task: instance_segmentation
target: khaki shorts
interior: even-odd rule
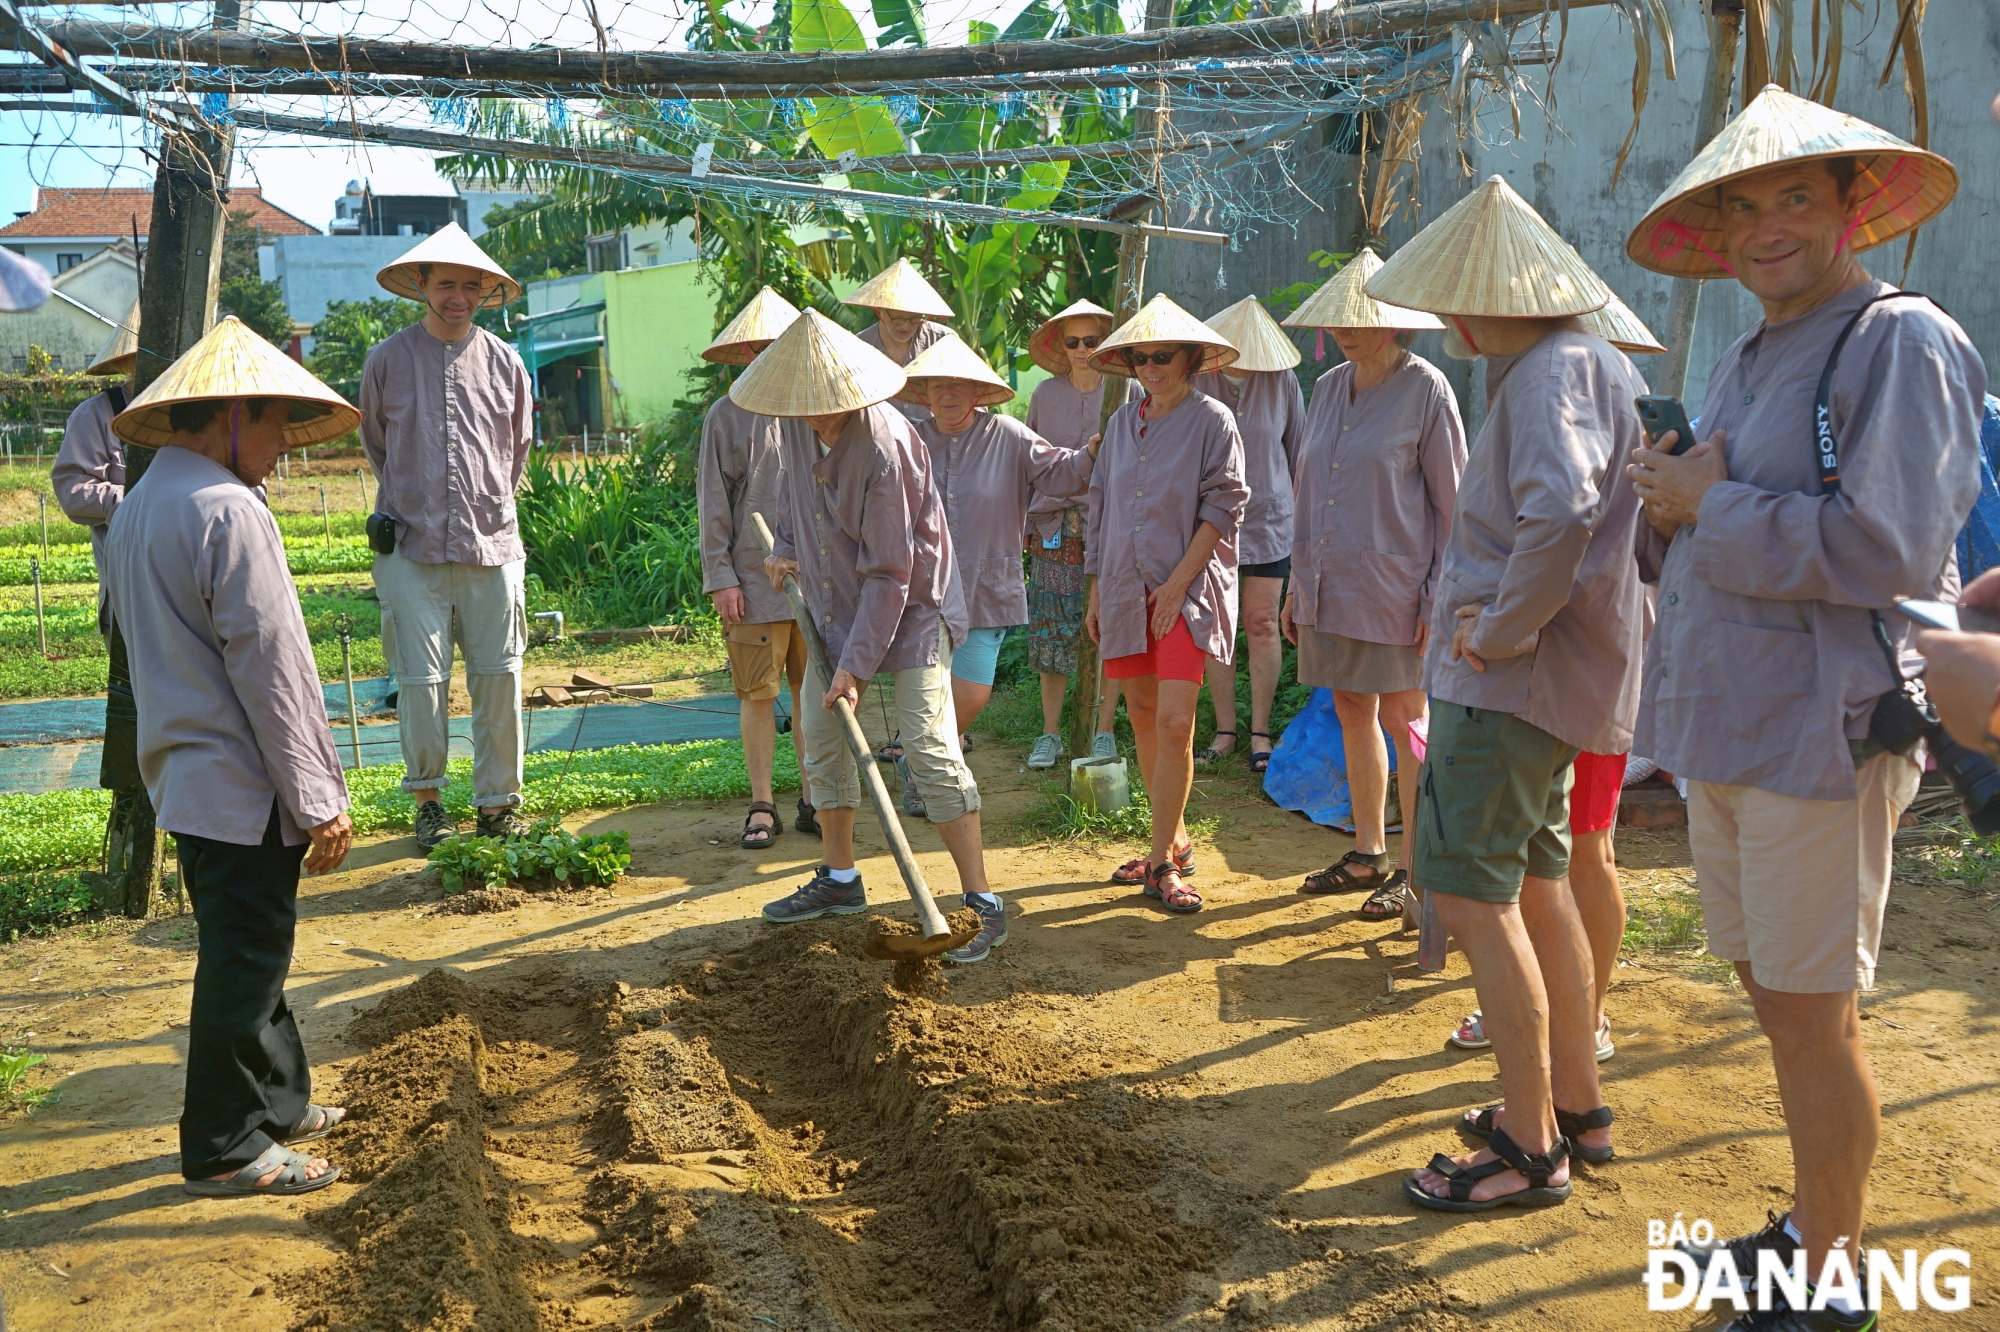
[[[725,639],[730,663],[734,693],[739,700],[756,701],[776,699],[787,676],[803,676],[807,652],[795,620],[759,624],[739,623],[725,626]]]
[[[1525,876],[1554,880],[1568,875],[1571,845],[1568,824],[1568,795],[1578,750],[1517,716],[1433,699],[1416,825],[1413,879],[1424,890],[1495,904],[1519,902]]]
[[[948,632],[941,630],[940,663],[894,671],[892,678],[894,728],[898,732],[915,788],[926,804],[930,821],[947,823],[981,807],[977,784],[960,748],[950,685],[951,651]],[[805,693],[795,724],[803,741],[803,766],[817,809],[858,808],[862,800],[861,778],[845,734],[835,714],[820,704],[829,683],[809,668]]]
[[[1711,953],[1725,960],[1750,963],[1755,981],[1767,989],[1792,993],[1834,993],[1873,988],[1890,877],[1892,841],[1897,822],[1917,791],[1921,769],[1907,757],[1880,753],[1856,768],[1857,798],[1846,800],[1813,800],[1778,794],[1752,787],[1688,782],[1689,834]]]

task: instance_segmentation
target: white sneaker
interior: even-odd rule
[[[1107,731],[1099,731],[1094,734],[1091,757],[1101,759],[1117,757],[1118,752],[1115,734]]]
[[[1062,740],[1057,734],[1045,733],[1036,740],[1026,766],[1031,769],[1048,769],[1054,767],[1062,751]]]

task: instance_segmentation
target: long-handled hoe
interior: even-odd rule
[[[835,711],[921,923],[922,937],[903,935],[877,935],[865,944],[867,954],[882,961],[921,961],[967,943],[975,931],[953,932],[936,906],[902,828],[865,735],[851,706],[842,698],[836,701]],[[833,672],[822,641],[795,578],[787,574],[783,586],[807,646],[810,660],[822,681],[831,681]],[[752,514],[752,520],[767,554],[775,552],[775,542],[762,514]],[[799,709],[817,705],[817,700],[799,700]]]

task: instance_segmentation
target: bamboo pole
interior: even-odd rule
[[[34,592],[34,599],[41,655],[46,659],[48,655],[40,558],[30,558],[30,569]]]
[[[37,494],[40,516],[41,558],[47,560],[49,552],[47,502],[48,496]]]
[[[357,770],[362,767],[361,745],[351,652],[354,622],[351,615],[342,612],[336,622],[341,648],[353,766]]]
[[[1691,157],[1707,145],[1727,121],[1743,22],[1742,0],[1712,0],[1709,27],[1710,45],[1705,69],[1702,98]],[[1685,390],[1703,283],[1700,279],[1684,278],[1674,280],[1665,337],[1666,351],[1654,381],[1654,392],[1679,398]]]
[[[364,469],[357,469],[357,487],[359,492],[360,506],[364,514],[369,510],[369,502]]]
[[[331,553],[333,546],[330,523],[330,511],[326,486],[322,484],[319,488],[322,510],[326,550]]]

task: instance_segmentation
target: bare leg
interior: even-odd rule
[[[1061,711],[1068,684],[1068,677],[1060,674],[1040,673],[1040,685],[1045,734],[1060,734]]]
[[[968,733],[973,722],[989,701],[993,688],[992,684],[979,684],[954,676],[951,680],[955,724],[959,735]]]
[[[1593,1031],[1603,1021],[1609,984],[1615,969],[1625,926],[1625,905],[1616,866],[1612,829],[1575,835],[1571,864],[1571,888],[1591,950],[1594,978]]]
[[[1386,851],[1385,806],[1388,776],[1388,757],[1379,722],[1379,696],[1335,690],[1332,697],[1342,729],[1356,840],[1356,851],[1370,856]]]
[[[1128,717],[1132,724],[1140,771],[1151,804],[1155,847],[1151,863],[1159,863],[1164,857],[1158,853],[1163,818],[1171,812],[1167,855],[1190,842],[1184,826],[1185,802],[1192,783],[1192,748],[1193,706],[1200,687],[1190,682],[1159,682],[1157,677],[1145,676],[1123,681]],[[1181,750],[1178,800],[1172,799],[1173,777],[1162,769],[1172,761],[1165,751],[1174,745],[1175,737],[1161,728],[1162,698],[1170,685],[1176,686],[1186,715],[1178,739]]]
[[[1211,696],[1215,717],[1216,734],[1209,746],[1219,755],[1226,755],[1234,752],[1237,746],[1239,725],[1236,696],[1236,672],[1233,664],[1226,664],[1208,657],[1204,670],[1205,680]]]
[[[1255,737],[1269,735],[1272,706],[1282,669],[1282,640],[1278,623],[1278,614],[1284,579],[1249,577],[1241,581],[1241,608],[1247,642],[1251,697],[1251,737],[1246,737],[1251,752],[1266,752],[1271,747],[1268,739],[1261,750]]]
[[[958,874],[962,893],[969,895],[990,893],[984,867],[980,812],[972,809],[955,819],[934,825],[954,861]]]
[[[1395,748],[1404,833],[1401,842],[1399,865],[1405,872],[1413,870],[1414,838],[1413,821],[1417,814],[1419,761],[1415,757],[1409,730],[1410,723],[1427,716],[1427,697],[1422,688],[1379,695],[1379,721],[1389,731]]]
[[[433,788],[428,790],[411,792],[412,798],[419,805],[428,802],[441,801],[441,792],[439,788]]]
[[[1101,681],[1100,697],[1096,730],[1100,732],[1114,732],[1122,682],[1106,678]]]
[[[853,837],[857,810],[852,807],[832,809],[821,809],[816,812],[822,830],[823,858],[829,869],[846,870],[854,868]]]
[[[773,772],[775,737],[775,718],[774,699],[743,700],[740,705],[740,730],[753,802],[771,802],[773,795]]]
[[[1804,1239],[1809,1279],[1818,1279],[1827,1251],[1844,1237],[1850,1254],[1860,1249],[1869,1176],[1880,1138],[1879,1097],[1859,1031],[1856,992],[1801,994],[1769,990],[1756,983],[1749,962],[1735,964],[1770,1044],[1792,1148],[1795,1176],[1794,1222]]]
[[[1568,881],[1531,878],[1525,879],[1521,906],[1522,916],[1538,962],[1547,1004],[1552,1106],[1576,1113],[1587,1113],[1604,1104],[1595,1055],[1591,946]],[[1605,1127],[1582,1135],[1592,1147],[1609,1146],[1612,1131]]]

